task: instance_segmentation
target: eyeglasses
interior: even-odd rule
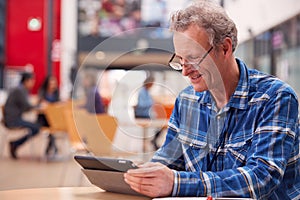
[[[182,59],[175,56],[177,55],[174,53],[169,61],[169,66],[176,70],[181,70],[183,69],[183,63],[182,65],[180,61]],[[187,65],[191,65],[195,68],[200,65],[210,52],[212,51],[213,47],[211,47],[204,55],[199,61],[189,61],[185,63],[184,64]]]

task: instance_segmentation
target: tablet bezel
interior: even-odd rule
[[[132,161],[125,159],[112,158],[102,157],[98,157],[86,155],[75,155],[74,158],[84,169],[95,170],[113,171],[118,172],[127,172],[128,169],[136,169],[137,167]]]

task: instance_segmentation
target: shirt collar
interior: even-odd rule
[[[240,76],[238,84],[235,91],[231,97],[227,106],[232,107],[239,109],[246,109],[248,105],[248,101],[249,87],[250,83],[249,85],[248,71],[247,67],[245,63],[239,59],[236,59],[236,61],[238,65],[240,73]]]
[[[248,72],[246,64],[244,62],[237,58],[236,61],[238,65],[240,73],[239,81],[237,87],[235,91],[231,97],[226,107],[233,107],[239,109],[246,109],[248,105],[249,82],[248,76]],[[199,92],[195,92],[194,95],[197,96],[199,103],[204,104],[208,104],[212,105],[213,103],[213,99],[209,91]]]

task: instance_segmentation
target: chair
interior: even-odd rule
[[[87,150],[84,143],[84,139],[81,139],[81,138],[77,130],[72,109],[68,108],[64,110],[64,116],[65,118],[67,131],[71,145],[73,149],[75,152],[82,151],[87,151]]]
[[[153,113],[155,114],[155,118],[158,119],[167,119],[167,114],[165,108],[162,104],[158,103],[154,103],[152,106],[152,108],[151,108]]]
[[[117,123],[117,118],[114,117],[110,115],[106,114],[99,114],[98,113],[97,118],[99,124],[99,128],[103,131],[103,133],[111,143],[113,142],[117,128],[118,124]]]
[[[70,151],[70,145],[67,132],[68,131],[67,127],[67,123],[66,118],[64,114],[65,109],[66,111],[67,104],[63,102],[60,102],[56,103],[51,103],[46,106],[42,111],[46,118],[49,125],[49,127],[44,127],[44,131],[45,129],[56,138],[58,138],[60,135],[64,141],[65,139],[66,145],[63,146],[65,147],[68,146],[67,153],[66,153],[69,157]]]
[[[86,148],[96,156],[104,156],[121,157],[119,156],[127,157],[132,156],[132,154],[120,152],[113,148],[113,141],[115,136],[118,125],[117,119],[114,117],[107,114],[91,114],[83,110],[79,110],[74,113],[74,117],[77,129],[80,136],[85,142]]]
[[[47,107],[43,110],[43,114],[44,113],[48,123],[49,123],[49,129],[51,133],[63,132],[64,134],[67,130],[66,123],[65,119],[64,112],[66,105],[63,103],[51,103],[46,106]]]

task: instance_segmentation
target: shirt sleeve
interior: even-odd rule
[[[250,197],[256,199],[267,199],[270,194],[279,186],[283,179],[287,165],[293,154],[294,144],[299,145],[298,119],[298,103],[294,95],[287,92],[280,92],[273,96],[266,102],[260,115],[257,120],[257,127],[254,134],[251,147],[248,151],[245,166],[234,169],[230,169],[216,172],[198,172],[176,171],[175,180],[173,196],[212,196],[216,197],[221,196],[229,196]],[[295,174],[299,174],[296,167]]]

